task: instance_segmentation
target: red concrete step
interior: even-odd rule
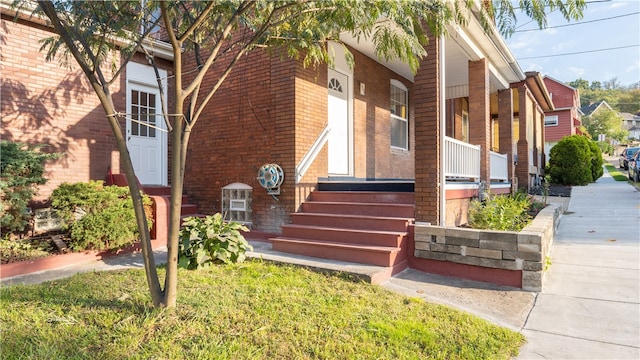
[[[189,215],[198,214],[198,209],[197,205],[189,204],[182,204],[181,209],[181,214],[182,216]]]
[[[144,192],[149,195],[165,196],[169,196],[171,193],[171,187],[167,186],[144,185],[143,188]]]
[[[341,214],[389,217],[414,218],[414,205],[404,204],[370,203],[344,202],[327,202],[310,201],[302,203],[301,212],[310,213]]]
[[[370,230],[348,229],[342,228],[322,227],[292,224],[282,225],[282,236],[288,238],[310,239],[335,242],[339,242],[347,244],[356,244],[376,246],[395,247],[400,247],[405,240],[407,235],[406,232],[397,232]]]
[[[414,193],[402,192],[387,192],[365,191],[313,191],[310,196],[310,201],[331,202],[348,202],[371,203],[413,204],[415,203],[415,197]]]
[[[391,217],[369,216],[338,214],[304,213],[291,213],[292,223],[302,225],[337,227],[355,229],[365,229],[363,230],[373,229],[385,231],[393,231],[406,232],[408,226],[414,221],[409,218]]]
[[[271,238],[273,250],[302,255],[314,257],[344,261],[388,267],[392,266],[401,260],[399,256],[401,249],[397,247],[369,246],[348,244],[336,242],[313,240],[306,240],[282,237]]]

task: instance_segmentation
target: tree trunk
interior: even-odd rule
[[[168,307],[176,307],[177,285],[178,280],[177,273],[179,235],[181,216],[184,170],[184,163],[181,155],[186,145],[182,141],[182,134],[184,127],[184,117],[180,116],[175,116],[171,118],[172,125],[171,148],[172,146],[171,159],[171,191],[169,225],[167,240],[167,260],[163,304]],[[183,97],[181,70],[181,58],[180,54],[176,54],[174,60],[175,88],[175,108],[172,114],[183,114]]]
[[[149,229],[141,193],[139,188],[138,183],[123,135],[116,116],[109,116],[109,121],[115,136],[120,154],[120,158],[123,165],[133,203],[136,220],[140,238],[140,242],[145,266],[145,270],[147,281],[154,306],[160,306],[163,292],[161,290],[152,247]]]

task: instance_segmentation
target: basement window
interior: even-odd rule
[[[232,183],[222,188],[222,213],[225,220],[239,222],[251,228],[252,223],[252,187],[246,184],[240,183]]]

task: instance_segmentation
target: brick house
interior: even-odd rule
[[[369,43],[341,36],[356,62],[352,69],[344,60],[342,46],[331,44],[335,53],[335,67],[304,68],[299,61],[269,57],[261,52],[252,52],[239,63],[207,109],[206,117],[211,121],[192,134],[185,174],[185,189],[203,213],[222,212],[228,218],[248,223],[253,228],[249,236],[267,238],[275,250],[385,266],[392,274],[408,266],[433,271],[521,286],[521,273],[414,257],[412,236],[406,230],[414,222],[453,226],[465,224],[470,200],[486,190],[494,194],[507,193],[536,184],[544,168],[544,112],[554,108],[540,73],[523,73],[496,30],[487,35],[475,18],[464,28],[451,29],[451,37],[431,39],[417,74],[413,75],[405,63],[377,61]],[[262,188],[264,168],[285,177],[277,189]]]
[[[544,166],[545,112],[555,110],[540,74],[523,72],[495,28],[487,33],[474,17],[465,28],[451,28],[449,38],[431,38],[417,74],[413,75],[405,63],[377,61],[369,42],[341,37],[356,60],[353,69],[344,61],[343,48],[334,43],[335,67],[304,68],[300,61],[269,56],[256,50],[239,62],[210,105],[191,138],[185,174],[185,191],[191,201],[205,214],[223,212],[227,218],[245,222],[253,229],[247,237],[270,241],[276,250],[371,264],[387,268],[389,275],[407,267],[518,286],[521,275],[517,270],[491,269],[415,256],[411,224],[424,223],[453,226],[466,224],[469,200],[487,193],[504,194],[535,184]],[[45,25],[34,18],[22,17],[14,24],[12,12],[2,6],[2,138],[48,145],[50,150],[66,153],[60,160],[46,167],[51,181],[40,190],[39,199],[44,201],[59,183],[103,179],[107,173],[119,173],[119,156],[99,102],[79,71],[63,69],[56,63],[45,63],[38,40],[51,34]],[[144,185],[167,185],[169,139],[162,131],[123,120],[138,179]],[[160,92],[148,67],[138,58],[124,73],[115,94],[116,108],[126,108],[128,113],[151,113],[160,107]],[[171,51],[156,42],[156,56],[165,59],[162,70],[171,75]]]
[[[545,144],[544,151],[547,157],[551,148],[564,137],[572,135],[581,134],[580,128],[582,123],[582,118],[583,114],[580,105],[580,101],[579,90],[548,76],[544,76],[544,82],[552,98],[555,110],[545,112]]]

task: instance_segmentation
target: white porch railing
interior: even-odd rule
[[[330,129],[328,125],[327,124],[323,130],[320,133],[313,144],[297,165],[295,169],[295,183],[298,184],[308,169],[315,159],[322,148],[327,142]]]
[[[504,181],[508,181],[508,159],[507,154],[501,154],[491,151],[490,154],[490,180]]]
[[[445,137],[445,160],[444,173],[446,178],[451,179],[468,179],[470,178],[479,180],[480,176],[480,146],[472,145],[449,137]]]

